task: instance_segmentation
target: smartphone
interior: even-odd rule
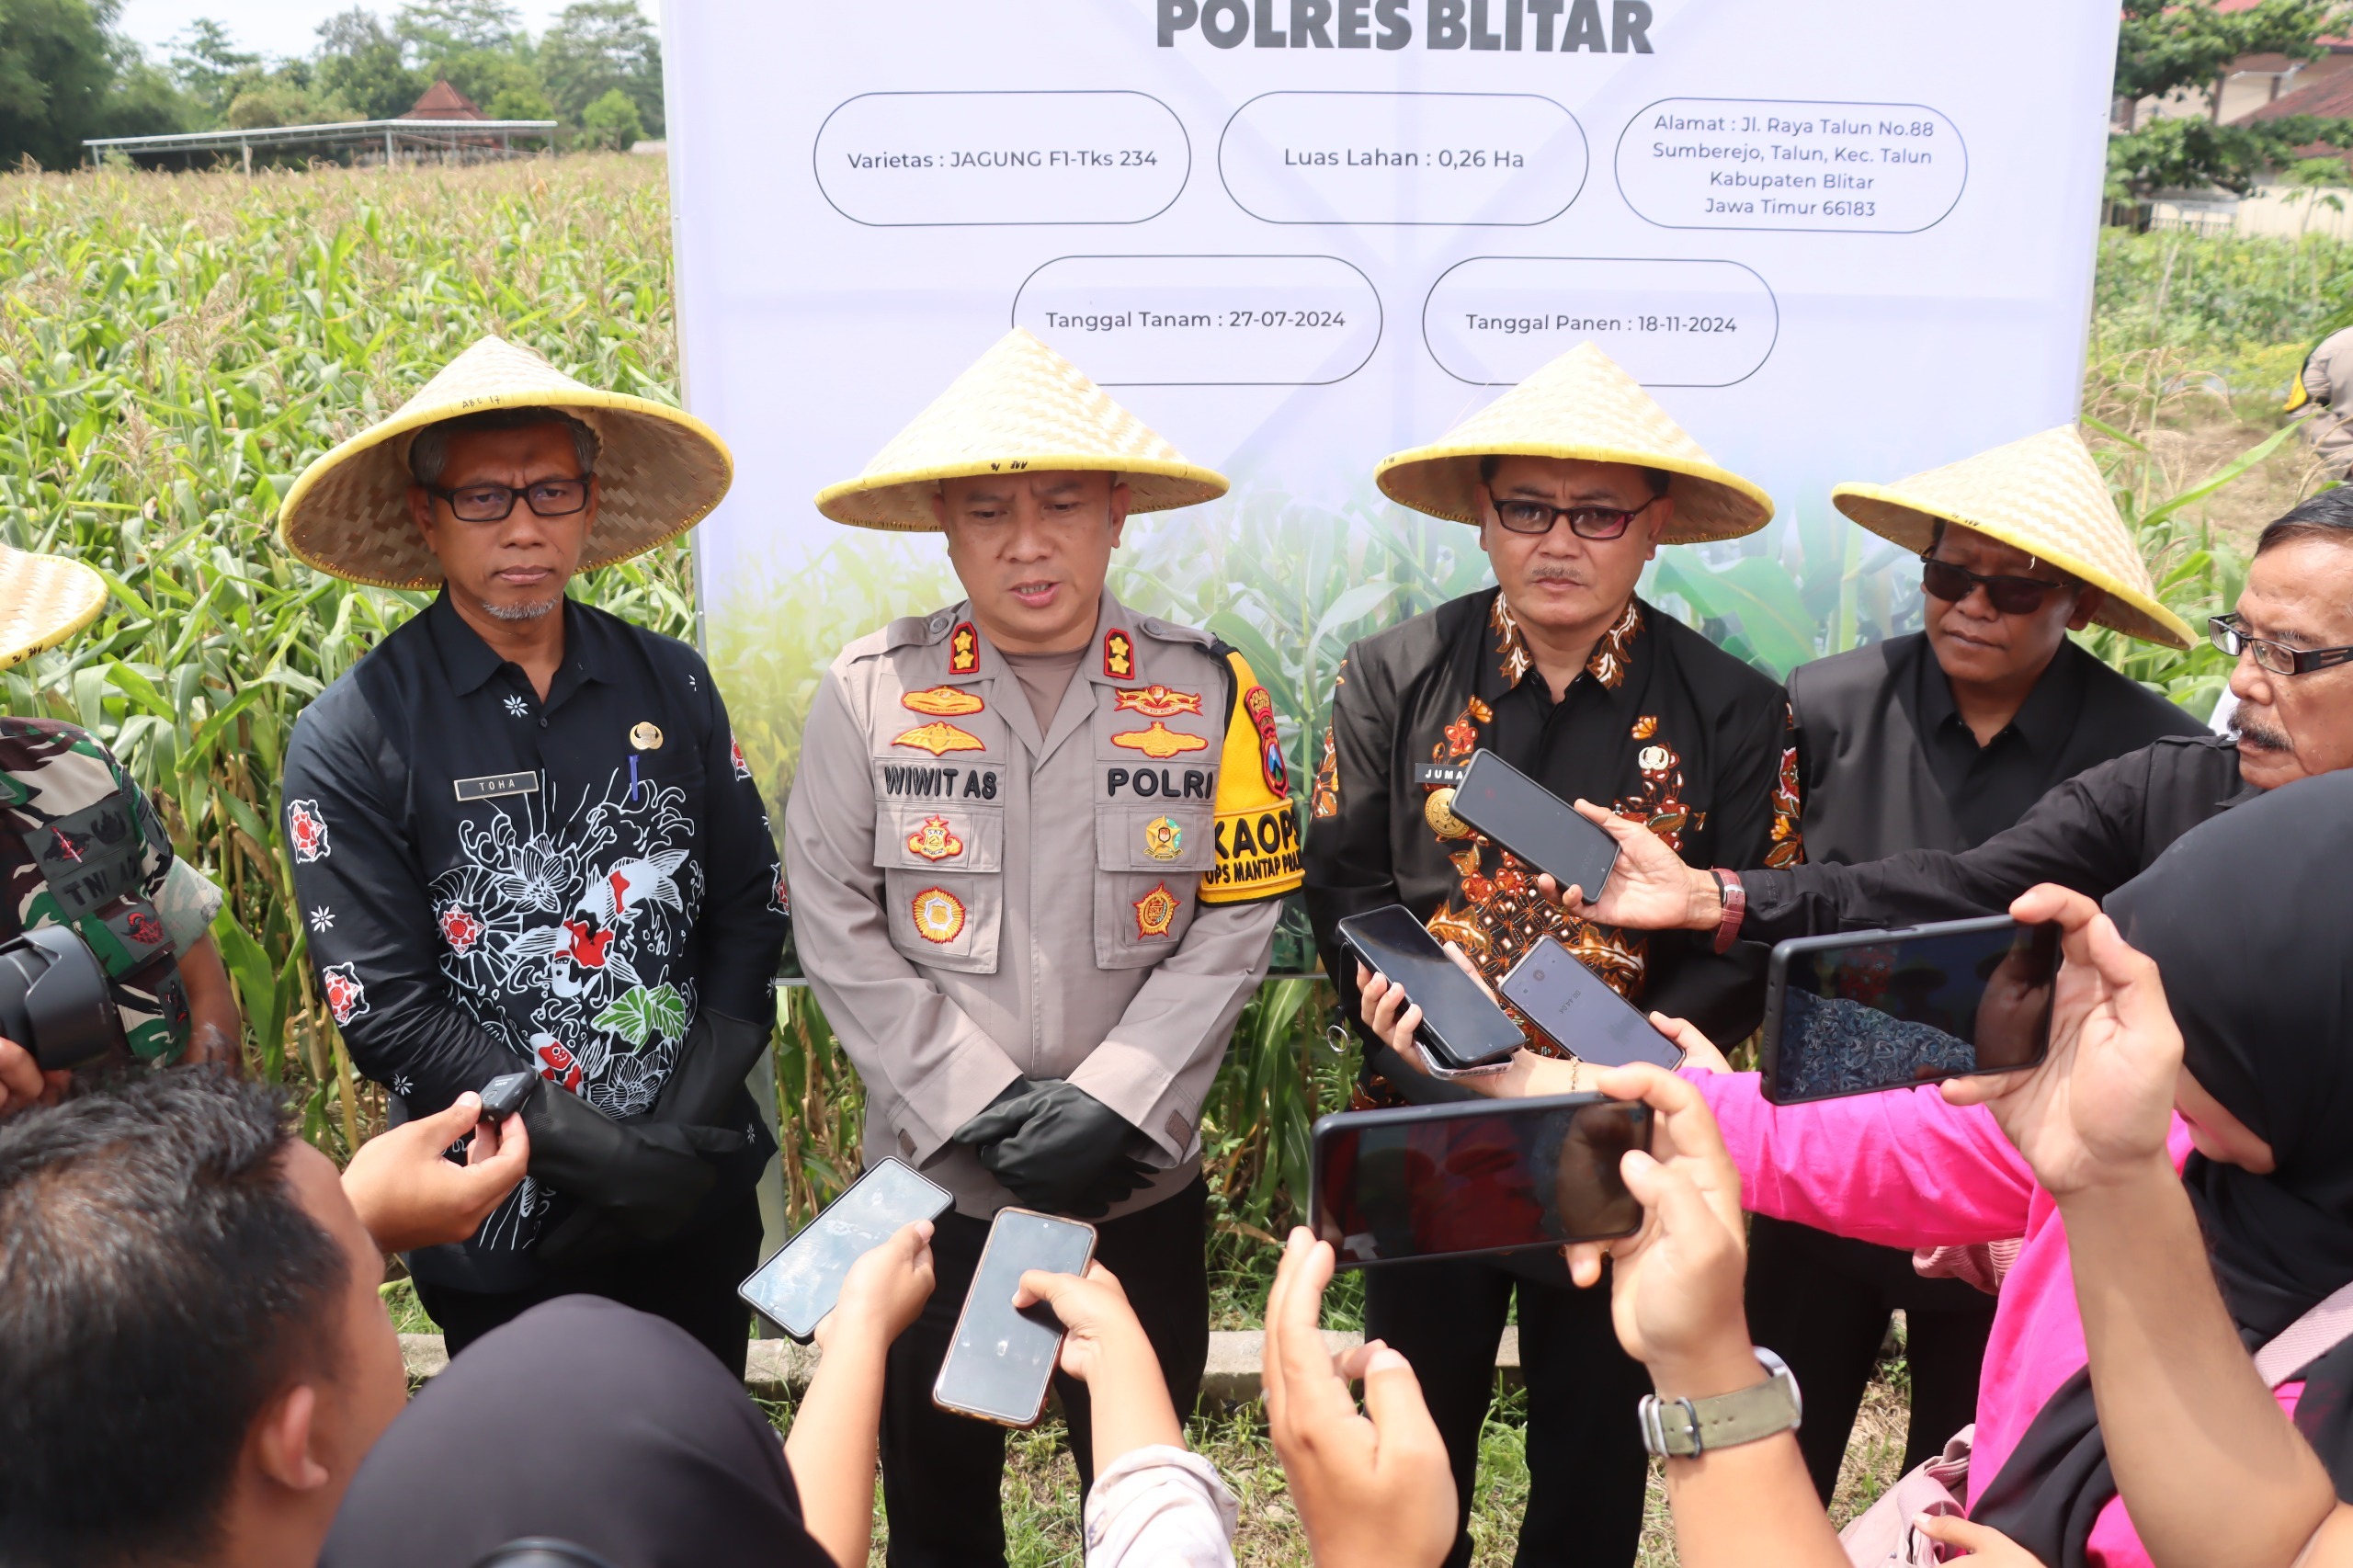
[[[1531,866],[1552,876],[1563,890],[1574,884],[1588,901],[1597,899],[1618,858],[1618,846],[1606,831],[1580,815],[1567,802],[1490,751],[1474,751],[1449,805],[1454,814]]]
[[[480,1121],[501,1121],[519,1110],[536,1081],[536,1074],[528,1069],[495,1076],[482,1091]]]
[[[953,1340],[934,1383],[933,1403],[940,1408],[1011,1427],[1033,1426],[1040,1417],[1065,1329],[1051,1308],[1042,1302],[1017,1311],[1012,1303],[1021,1275],[1029,1269],[1083,1275],[1091,1258],[1097,1234],[1092,1224],[1009,1207],[996,1214],[959,1318]]]
[[[1536,1028],[1582,1060],[1608,1067],[1645,1061],[1671,1070],[1682,1064],[1684,1051],[1657,1031],[1643,1014],[1632,1006],[1577,960],[1556,937],[1547,936],[1529,950],[1502,979],[1497,989]]]
[[[2022,925],[2003,915],[1885,930],[1791,939],[1776,945],[1769,960],[1766,1014],[1760,1042],[1761,1092],[1770,1104],[1791,1104],[1938,1082],[1946,1078],[2032,1067],[2047,1056],[2059,951],[2059,931],[2054,924]]]
[[[1418,1258],[1502,1253],[1631,1234],[1641,1225],[1642,1209],[1623,1183],[1620,1162],[1626,1152],[1650,1144],[1651,1111],[1646,1105],[1581,1094],[1521,1100],[1483,1101],[1339,1113],[1319,1119],[1313,1131],[1310,1209],[1318,1237],[1332,1244],[1340,1267],[1365,1267]]]
[[[1527,1040],[1518,1024],[1446,954],[1442,947],[1404,906],[1392,904],[1341,920],[1336,927],[1342,945],[1366,965],[1402,988],[1409,1003],[1420,1006],[1424,1015],[1415,1038],[1427,1048],[1433,1067],[1441,1074],[1499,1070]]]
[[[739,1296],[794,1340],[808,1344],[821,1320],[836,1305],[846,1275],[858,1259],[913,1221],[938,1218],[953,1201],[949,1193],[896,1159],[882,1157],[876,1162],[739,1287]]]

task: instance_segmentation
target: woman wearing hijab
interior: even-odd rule
[[[2198,1213],[2239,1338],[2258,1346],[2353,1278],[2353,1142],[2341,1135],[2353,1110],[2353,978],[2341,916],[2343,867],[2353,863],[2353,775],[2313,779],[2245,803],[2191,833],[2109,901],[2128,941],[2145,947],[2165,980],[2186,1043],[2164,1142],[2165,1158]],[[1763,1102],[1756,1074],[1695,1074],[1743,1176],[1743,1208],[1862,1240],[1908,1246],[1975,1244],[2024,1235],[2018,1261],[2006,1279],[1986,1356],[1968,1487],[1969,1520],[1929,1522],[1923,1530],[1995,1563],[2032,1560],[2054,1568],[2135,1568],[2153,1560],[2121,1506],[2099,1422],[2061,1202],[2003,1131],[2062,1082],[2051,1069],[1779,1108]],[[2277,1392],[2345,1494],[2353,1483],[2353,1343],[2337,1346]],[[2079,949],[2092,915],[2081,898],[2044,886],[2012,906],[2018,918],[2072,921]],[[1526,1062],[1480,1086],[1508,1095],[1556,1092],[1544,1062]],[[1382,1033],[1403,1039],[1418,1019],[1368,986],[1367,1004]],[[2221,1487],[2219,1479],[2177,1499],[2191,1507],[2247,1494]],[[1661,1026],[1705,1057],[1713,1051],[1688,1025]]]

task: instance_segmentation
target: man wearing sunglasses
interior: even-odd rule
[[[1357,642],[1341,668],[1312,795],[1305,895],[1326,965],[1356,1016],[1358,976],[1335,940],[1338,920],[1384,905],[1404,904],[1439,939],[1454,941],[1493,980],[1548,935],[1636,1004],[1692,1019],[1719,1039],[1738,1040],[1756,1028],[1763,998],[1761,954],[1727,953],[1706,937],[1643,935],[1569,916],[1540,896],[1533,869],[1453,814],[1454,784],[1471,756],[1487,749],[1563,799],[1598,801],[1675,863],[1793,862],[1801,853],[1787,704],[1780,686],[1636,594],[1641,573],[1661,546],[1738,538],[1766,526],[1772,506],[1758,487],[1721,468],[1620,368],[1589,344],[1563,356],[1431,445],[1391,456],[1376,472],[1382,491],[1404,506],[1472,527],[1496,583]],[[1624,1568],[1638,1548],[1648,1458],[1624,1410],[1646,1390],[1647,1375],[1617,1344],[1604,1293],[1575,1290],[1557,1253],[1406,1262],[1366,1276],[1366,1329],[1411,1360],[1446,1442],[1466,1524],[1499,1338],[1514,1308],[1528,1386],[1529,1496],[1520,1538],[1520,1561]],[[1367,1031],[1365,1096],[1375,1103],[1461,1097],[1468,1089],[1422,1075]],[[1461,1568],[1472,1544],[1464,1528],[1448,1561]],[[1532,1048],[1562,1055],[1562,1046],[1536,1036]]]
[[[2059,430],[1887,486],[1842,485],[1836,499],[1859,525],[1910,548],[1921,543],[1922,629],[1800,666],[1790,676],[1809,861],[1857,864],[1915,849],[1961,854],[2012,825],[2056,783],[2166,737],[2207,734],[2193,716],[2104,665],[2068,635],[2097,622],[2145,640],[2183,647],[2188,632],[2156,599],[2094,460],[2072,430]],[[1905,1312],[1912,1404],[1904,1470],[1937,1453],[1973,1415],[1995,1297],[1961,1278],[1923,1278],[1911,1250],[1859,1242],[1762,1216],[1752,1224],[1748,1295],[1752,1332],[1787,1361],[1805,1392],[1806,1421],[1798,1437],[1819,1494],[1829,1502],[1851,1427],[1893,1312]]]
[[[360,1072],[385,1086],[393,1124],[429,1114],[518,1070],[536,1078],[521,1110],[532,1144],[529,1176],[467,1242],[409,1254],[419,1298],[455,1353],[540,1301],[573,1292],[604,1295],[678,1324],[740,1375],[750,1324],[733,1288],[756,1265],[761,1229],[755,1183],[775,1145],[743,1082],[775,1017],[770,988],[786,930],[779,855],[708,668],[692,648],[566,597],[573,576],[638,554],[691,526],[726,492],[729,457],[716,437],[677,409],[582,386],[528,351],[492,338],[472,347],[391,417],[318,460],[290,492],[280,519],[286,543],[316,568],[350,580],[438,592],[304,710],[287,751],[282,830],[320,994]]]
[[[2098,898],[2130,880],[2189,829],[2261,791],[2353,766],[2353,490],[2337,488],[2302,502],[2263,530],[2234,611],[2209,625],[2216,646],[2237,660],[2229,685],[2239,704],[2232,734],[2168,736],[2058,783],[2007,829],[1962,852],[1919,848],[1856,865],[1819,862],[1788,869],[1696,871],[1605,822],[1624,850],[1598,901],[1577,901],[1577,914],[1638,929],[1735,930],[1740,938],[1766,944],[1794,936],[1996,914],[2030,885],[2051,881]]]

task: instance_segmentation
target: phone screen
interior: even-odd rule
[[[1420,1037],[1430,1044],[1443,1066],[1460,1069],[1502,1060],[1527,1042],[1518,1026],[1448,956],[1438,943],[1404,905],[1388,905],[1339,922],[1338,931],[1343,942],[1369,966],[1402,988],[1409,1002],[1424,1011]]]
[[[1540,1030],[1583,1060],[1608,1067],[1645,1061],[1671,1070],[1680,1065],[1684,1052],[1552,937],[1548,936],[1529,950],[1499,983],[1498,990]]]
[[[1092,1256],[1096,1233],[1091,1225],[1009,1207],[996,1215],[957,1324],[956,1335],[936,1381],[932,1398],[940,1407],[1016,1426],[1031,1426],[1039,1417],[1064,1331],[1059,1319],[1044,1302],[1017,1311],[1012,1303],[1021,1275],[1028,1270],[1083,1274]]]
[[[857,1260],[912,1221],[937,1218],[953,1200],[948,1192],[895,1159],[881,1158],[738,1288],[740,1297],[795,1339],[807,1343],[821,1319],[835,1306],[847,1272]]]
[[[1322,1119],[1315,1126],[1311,1206],[1318,1236],[1333,1244],[1341,1267],[1404,1259],[1506,1251],[1630,1234],[1641,1224],[1641,1210],[1620,1174],[1622,1154],[1649,1143],[1650,1110],[1643,1105],[1582,1095],[1530,1100],[1470,1103],[1338,1114]]]
[[[1776,949],[1763,1044],[1765,1097],[1779,1105],[1931,1083],[1950,1077],[2029,1067],[2046,1055],[2059,951],[2057,927],[1995,918],[1924,926],[1904,934],[1867,933],[1834,943],[1801,939]]]
[[[1578,814],[1570,804],[1491,752],[1481,750],[1472,755],[1450,805],[1454,814],[1539,869],[1552,875],[1563,889],[1575,884],[1587,899],[1597,898],[1618,856],[1617,845],[1605,831]]]

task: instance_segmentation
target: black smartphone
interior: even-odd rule
[[[493,1079],[481,1093],[482,1105],[479,1121],[501,1121],[519,1110],[536,1081],[536,1074],[527,1069],[500,1075]]]
[[[1427,1048],[1435,1069],[1460,1073],[1501,1067],[1527,1040],[1518,1024],[1446,954],[1442,947],[1404,906],[1392,904],[1339,921],[1337,930],[1342,945],[1366,965],[1401,988],[1409,1003],[1423,1009],[1416,1039]]]
[[[1597,899],[1618,858],[1618,846],[1606,831],[1576,812],[1573,806],[1491,752],[1483,749],[1472,753],[1450,802],[1452,813],[1537,869],[1552,875],[1563,890],[1575,885],[1588,901]]]
[[[1621,1179],[1620,1160],[1629,1150],[1648,1147],[1652,1117],[1647,1105],[1582,1094],[1530,1099],[1472,1102],[1338,1113],[1319,1119],[1313,1130],[1310,1207],[1317,1235],[1333,1244],[1340,1267],[1364,1267],[1415,1258],[1500,1253],[1631,1234],[1641,1224],[1642,1210]]]
[[[936,1379],[932,1398],[938,1407],[1010,1427],[1033,1426],[1040,1417],[1065,1329],[1051,1308],[1042,1302],[1017,1311],[1012,1303],[1021,1275],[1029,1269],[1083,1275],[1092,1256],[1096,1228],[1084,1222],[1009,1207],[996,1214],[958,1320],[953,1340]]]
[[[1790,939],[1775,946],[1769,961],[1766,1015],[1760,1041],[1761,1091],[1768,1102],[1784,1105],[1938,1082],[1949,1077],[2030,1068],[2047,1056],[2059,953],[2059,928],[1994,916],[1890,930]]]
[[[739,1297],[796,1341],[809,1343],[820,1321],[836,1305],[847,1273],[858,1259],[914,1221],[937,1219],[953,1202],[950,1193],[896,1159],[884,1157],[878,1160],[739,1287]]]
[[[1645,1061],[1671,1070],[1680,1065],[1686,1053],[1574,956],[1557,938],[1547,936],[1529,950],[1502,979],[1497,989],[1536,1028],[1582,1060],[1607,1067]]]

